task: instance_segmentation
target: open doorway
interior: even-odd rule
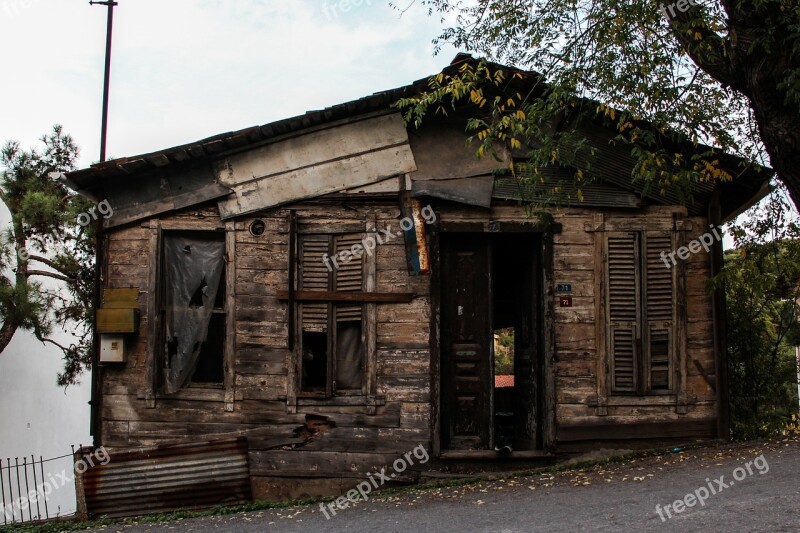
[[[540,239],[536,234],[513,233],[509,234],[446,234],[442,236],[441,257],[441,378],[442,448],[456,450],[496,450],[500,452],[537,450],[542,448],[541,419],[542,408],[541,305],[541,280]]]

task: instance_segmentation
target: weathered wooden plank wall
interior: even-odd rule
[[[149,227],[134,226],[109,232],[109,287],[139,287],[142,322],[138,339],[130,347],[129,363],[122,367],[108,367],[104,373],[101,433],[102,443],[113,449],[186,441],[198,436],[249,435],[253,476],[301,477],[291,493],[296,495],[305,482],[311,494],[329,484],[303,479],[315,477],[358,477],[420,444],[430,447],[430,357],[428,331],[430,313],[428,278],[408,276],[402,236],[376,247],[376,292],[412,292],[417,296],[409,303],[377,304],[377,393],[385,399],[377,406],[351,405],[334,401],[315,405],[298,405],[296,414],[288,411],[286,402],[289,364],[287,302],[276,298],[276,292],[288,288],[288,210],[281,209],[236,219],[234,226],[235,269],[232,273],[236,308],[227,312],[235,320],[233,410],[227,413],[222,391],[190,388],[171,398],[156,394],[155,408],[147,408],[146,366],[148,361],[146,336],[148,320],[149,274],[157,259],[149,255]],[[399,232],[399,204],[369,205],[357,202],[350,205],[293,205],[303,232],[336,227],[364,227],[367,216],[374,216],[377,226]],[[162,228],[205,228],[220,223],[216,208],[204,208],[160,219]],[[274,480],[257,481],[256,496],[264,497],[267,490],[282,492]],[[262,236],[252,236],[247,228],[258,217],[267,227]],[[280,446],[293,446],[295,450],[280,450]]]
[[[140,287],[141,335],[131,345],[128,365],[106,368],[102,385],[101,442],[111,448],[146,446],[219,436],[244,435],[250,436],[252,470],[258,496],[318,494],[341,482],[317,478],[356,478],[420,444],[430,447],[432,407],[430,345],[430,277],[408,275],[403,242],[400,236],[376,248],[376,292],[412,292],[416,297],[409,303],[376,304],[376,391],[386,399],[372,406],[357,402],[299,402],[294,413],[287,406],[290,360],[287,303],[275,296],[288,285],[288,207],[234,219],[235,267],[231,273],[237,309],[228,311],[235,324],[232,408],[226,409],[224,390],[188,389],[173,397],[156,396],[154,407],[147,407],[148,305],[152,289],[148,280],[158,258],[150,255],[150,222],[109,231],[109,287]],[[634,438],[644,423],[684,423],[686,437],[698,430],[690,423],[714,420],[712,327],[709,295],[706,286],[710,272],[707,254],[692,254],[687,262],[687,414],[677,414],[674,397],[624,397],[609,395],[605,415],[598,408],[598,341],[596,327],[596,238],[601,233],[591,231],[598,211],[573,208],[552,210],[553,219],[563,227],[554,237],[553,271],[555,283],[572,283],[573,308],[555,307],[555,413],[559,430],[571,441],[593,435],[620,436],[628,426]],[[378,228],[399,229],[399,206],[389,203],[353,202],[348,204],[313,202],[293,204],[301,232],[363,227],[373,217]],[[509,205],[495,206],[489,211],[449,205],[440,207],[439,221],[526,221],[524,208]],[[159,219],[161,228],[226,228],[214,206],[191,210]],[[671,227],[673,208],[651,208],[638,214],[604,212],[608,228],[633,223]],[[707,226],[703,218],[692,218],[685,242],[697,238]],[[249,224],[258,217],[267,227],[262,236],[250,235]],[[664,428],[664,437],[682,435],[680,428]]]
[[[598,414],[598,359],[603,338],[598,338],[595,285],[596,271],[603,273],[605,268],[595,248],[595,239],[601,237],[602,232],[586,231],[593,228],[597,214],[603,213],[607,228],[670,229],[674,227],[673,213],[684,211],[679,207],[659,206],[636,212],[572,208],[552,209],[553,221],[562,225],[562,232],[554,234],[553,269],[555,283],[571,283],[572,307],[559,307],[556,294],[554,325],[556,353],[554,366],[556,415],[559,441],[583,440],[590,433],[597,439],[652,438],[658,436],[658,432],[639,428],[648,424],[663,424],[663,439],[682,436],[680,425],[685,425],[685,436],[707,436],[715,418],[714,365],[711,308],[711,298],[708,288],[710,272],[709,256],[703,252],[691,255],[686,262],[686,299],[688,312],[686,361],[688,410],[686,414],[676,413],[676,395],[644,397],[609,395],[606,414]],[[524,221],[528,219],[523,207],[505,205],[486,210],[453,207],[443,208],[439,216],[441,225],[450,222]],[[708,226],[704,217],[686,218],[692,227],[683,238],[688,243],[707,231]],[[627,435],[615,428],[631,426]],[[581,427],[592,428],[593,432],[578,432]],[[667,427],[673,422],[679,425],[675,429]]]

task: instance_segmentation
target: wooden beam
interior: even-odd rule
[[[294,292],[294,302],[345,302],[390,303],[408,303],[412,301],[415,293],[384,292],[386,293],[376,292],[354,291],[343,292],[341,291],[309,291],[299,290]],[[289,300],[289,290],[280,290],[276,292],[276,297],[281,300]]]
[[[606,270],[605,243],[605,234],[598,231],[593,234],[594,246],[594,292],[595,326],[596,365],[597,387],[597,393],[598,397],[596,413],[599,417],[608,415],[607,406],[608,395],[607,376],[608,365],[607,361],[606,330],[607,326],[605,308],[605,274]],[[604,228],[604,213],[595,213],[592,224],[594,228]]]
[[[372,302],[365,305],[366,315],[366,327],[365,336],[367,373],[366,388],[368,398],[376,397],[378,390],[377,367],[377,304]],[[377,254],[367,254],[364,263],[364,271],[365,291],[374,294],[377,287]],[[377,218],[375,213],[369,213],[366,218],[366,231],[369,233],[377,231]],[[376,406],[370,406],[369,414],[373,416],[376,412]]]
[[[431,225],[430,232],[431,239],[430,258],[431,273],[430,286],[430,332],[429,336],[431,393],[431,417],[430,426],[432,434],[432,452],[435,457],[440,457],[441,453],[441,407],[440,391],[441,387],[440,372],[441,364],[440,357],[440,321],[441,295],[440,290],[441,282],[440,249],[441,244],[439,228],[439,218]]]
[[[553,234],[562,232],[562,224],[546,222],[548,223],[537,224],[529,222],[515,222],[487,220],[489,221],[443,221],[440,225],[440,231],[450,233],[548,233]]]
[[[557,400],[555,386],[555,354],[556,350],[555,315],[554,247],[553,238],[553,233],[547,233],[543,236],[541,245],[542,277],[544,301],[543,318],[543,350],[541,354],[544,360],[543,368],[544,376],[544,401],[540,403],[544,408],[542,428],[544,432],[543,446],[548,450],[556,450],[556,412]]]
[[[288,291],[288,347],[289,351],[294,351],[295,318],[294,314],[295,308],[295,282],[296,268],[295,263],[297,250],[296,246],[297,234],[297,219],[295,210],[290,210],[288,215],[289,237],[288,272],[288,282],[289,286]]]
[[[159,359],[158,355],[160,334],[159,294],[160,250],[160,221],[154,218],[150,222],[149,243],[149,259],[150,265],[147,292],[147,339],[148,345],[146,358],[145,379],[145,399],[147,408],[156,408],[157,376]]]
[[[715,288],[712,299],[713,340],[714,358],[714,375],[717,421],[717,436],[724,439],[728,439],[730,435],[730,410],[728,380],[727,340],[727,325],[726,302],[724,285],[720,284]],[[712,250],[709,256],[711,275],[715,279],[724,266],[723,247],[722,240],[715,240],[712,246]],[[709,208],[708,222],[716,227],[722,223],[722,206],[720,197],[721,191],[720,186],[715,188]]]
[[[236,323],[235,319],[236,315],[236,236],[235,225],[233,221],[225,223],[226,229],[226,278],[221,281],[225,283],[226,313],[225,327],[226,331],[224,351],[224,382],[225,392],[224,399],[225,403],[224,408],[226,412],[234,412],[235,392],[235,368],[236,360],[235,353]]]
[[[676,414],[686,414],[688,409],[687,383],[688,377],[687,346],[688,317],[686,289],[686,262],[681,260],[673,271],[673,278],[675,290],[675,349],[677,357],[675,362],[678,366],[676,374],[678,381],[676,389],[677,393]],[[686,232],[679,229],[689,225],[687,221],[682,218],[683,214],[674,214],[674,220],[676,229],[675,244],[675,250],[679,249],[686,243]]]

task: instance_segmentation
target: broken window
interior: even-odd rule
[[[614,393],[647,393],[670,392],[674,387],[674,283],[673,278],[674,270],[665,265],[661,258],[662,252],[667,254],[673,249],[671,232],[638,231],[634,232],[609,232],[607,236],[607,302],[611,389]]]
[[[190,384],[223,384],[223,362],[226,314],[225,305],[225,243],[224,234],[213,232],[170,232],[164,234],[163,244],[162,313],[164,328],[164,367],[163,380],[165,393],[174,393]]]
[[[300,307],[300,391],[301,395],[328,396],[335,394],[361,394],[364,388],[364,358],[365,350],[362,303],[323,298],[319,301],[303,303]],[[347,292],[363,290],[363,255],[349,257],[341,253],[360,243],[362,238],[360,234],[340,235],[304,235],[300,237],[299,288],[304,291]]]

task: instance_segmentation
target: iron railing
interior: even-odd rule
[[[74,461],[75,447],[73,444],[71,454],[45,459],[40,455],[38,459],[32,454],[29,456],[0,459],[0,496],[2,503],[2,524],[7,524],[43,521],[63,515],[58,505],[54,510],[49,503],[51,493],[55,490],[71,490],[74,494]],[[60,471],[54,471],[59,465],[55,462],[69,458]]]

